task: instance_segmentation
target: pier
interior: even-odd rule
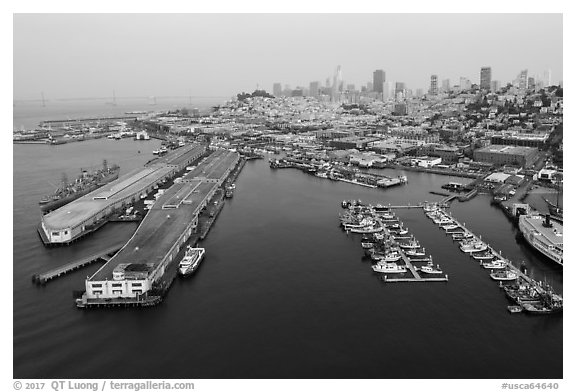
[[[507,269],[515,273],[518,278],[524,281],[535,289],[539,294],[545,294],[545,289],[541,286],[533,279],[527,275],[519,268],[514,265],[511,260],[507,259],[501,255],[501,252],[497,252],[493,247],[486,243],[487,249],[485,250],[490,252],[494,258],[499,259],[506,261],[507,265]],[[460,229],[462,229],[462,233],[470,235],[472,239],[478,241],[482,241],[481,236],[478,236],[468,229],[466,228],[465,224],[460,222],[450,214],[444,211],[440,210],[444,216],[452,220],[455,225],[459,226]],[[447,234],[454,234],[454,232],[447,232]],[[468,254],[472,257],[472,252]]]
[[[193,169],[185,174],[158,198],[132,237],[119,252],[85,282],[86,290],[82,297],[76,300],[76,305],[81,308],[105,306],[146,306],[158,304],[167,292],[177,274],[178,265],[185,252],[187,244],[195,245],[198,241],[205,237],[223,206],[223,185],[226,180],[238,174],[242,164],[238,153],[221,149],[213,152],[205,158]]]
[[[81,258],[82,259],[77,260],[43,273],[33,275],[32,281],[37,284],[44,284],[49,281],[99,261],[109,261],[110,259],[109,255],[113,254],[122,247],[123,243],[118,243],[100,251]]]
[[[40,127],[44,127],[53,126],[57,127],[77,125],[82,124],[123,121],[123,122],[130,121],[136,121],[139,117],[132,115],[128,116],[112,116],[100,117],[80,118],[76,119],[54,120],[47,120],[40,122]]]
[[[172,151],[163,157],[138,169],[121,176],[117,179],[43,216],[38,230],[45,246],[67,245],[98,229],[117,213],[141,198],[145,197],[156,188],[171,179],[184,170],[188,165],[202,157],[206,150],[205,146],[197,144],[191,144]]]

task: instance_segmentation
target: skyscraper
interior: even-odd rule
[[[495,80],[491,82],[491,92],[497,92],[500,88],[500,82],[496,80]]]
[[[386,101],[390,99],[391,97],[391,83],[389,82],[384,82],[383,85],[382,97],[383,101]]]
[[[332,95],[334,100],[338,100],[340,94],[343,90],[343,80],[341,67],[342,66],[338,65],[335,72],[333,79],[332,91]]]
[[[450,83],[450,79],[444,79],[442,82],[442,91],[445,92],[449,92],[451,88]]]
[[[490,90],[491,86],[491,67],[482,67],[480,73],[480,89],[485,90]]]
[[[436,75],[431,75],[430,86],[430,88],[429,93],[432,95],[437,95],[438,93],[438,76]]]
[[[282,94],[282,90],[281,83],[274,83],[273,86],[273,95],[276,97],[280,97]]]
[[[382,93],[383,91],[383,84],[385,81],[385,72],[382,70],[377,70],[373,72],[373,87],[375,92]]]
[[[314,82],[310,82],[309,87],[309,95],[315,97],[317,97],[319,94],[319,90],[320,82],[316,81],[312,81]]]
[[[518,88],[522,89],[526,89],[528,87],[528,83],[527,70],[522,70],[518,76],[517,81]]]

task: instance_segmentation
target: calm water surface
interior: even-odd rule
[[[51,190],[64,171],[71,179],[81,167],[99,166],[102,159],[121,164],[123,174],[149,160],[159,142],[97,140],[56,146],[14,145],[14,287],[14,378],[562,378],[562,344],[563,316],[541,317],[508,314],[505,295],[477,262],[460,252],[456,244],[418,210],[398,210],[399,217],[450,277],[449,283],[385,284],[370,268],[370,263],[364,260],[359,236],[345,234],[337,224],[343,198],[396,204],[441,199],[428,192],[455,178],[407,172],[409,185],[386,190],[372,189],[321,179],[290,169],[272,171],[264,160],[248,162],[238,179],[235,195],[227,203],[203,245],[208,250],[206,259],[192,279],[177,280],[163,304],[157,308],[80,311],[73,306],[72,290],[83,289],[84,279],[99,267],[91,266],[37,288],[30,276],[95,251],[120,238],[129,239],[137,225],[113,223],[70,247],[45,249],[35,230],[40,218],[38,199]],[[488,196],[479,196],[469,202],[452,204],[451,213],[515,263],[525,260],[533,276],[551,282],[562,293],[562,271],[516,239],[516,229],[499,210],[490,205]]]

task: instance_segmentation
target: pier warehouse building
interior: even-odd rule
[[[522,167],[528,167],[534,164],[538,157],[538,149],[533,147],[524,147],[504,145],[488,145],[488,146],[475,150],[473,156],[475,161],[486,162],[498,165],[516,165]]]
[[[124,301],[137,300],[160,282],[165,272],[172,262],[179,262],[176,257],[197,227],[198,216],[240,161],[239,153],[226,150],[216,150],[167,190],[154,204],[139,226],[136,232],[118,253],[85,282],[86,291],[82,299],[85,303],[104,301]]]
[[[197,144],[190,144],[173,151],[161,158],[154,160],[141,169],[137,169],[120,177],[116,180],[42,217],[39,232],[45,244],[67,244],[97,229],[103,225],[108,217],[116,211],[123,209],[127,206],[153,190],[155,186],[170,178],[203,155],[206,150],[205,146]]]

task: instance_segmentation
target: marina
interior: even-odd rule
[[[373,233],[371,237],[363,237],[362,246],[376,263],[372,268],[375,272],[382,273],[384,281],[389,283],[400,282],[448,282],[448,275],[438,276],[443,274],[438,265],[435,269],[433,265],[432,256],[426,257],[426,252],[412,236],[396,237],[392,234],[402,231],[409,232],[403,229],[403,225],[392,213],[390,207],[365,205],[357,201],[343,201],[342,205],[347,211],[339,217],[346,232],[363,233],[379,232],[375,228],[382,228],[383,233],[379,235]],[[355,228],[356,226],[373,228],[373,230],[365,231]],[[437,275],[437,277],[423,277],[420,273]],[[388,274],[402,274],[402,277],[389,277]],[[415,266],[414,263],[427,262],[422,266]],[[404,264],[396,264],[400,259]],[[408,242],[401,241],[409,238]],[[372,244],[372,246],[365,246],[365,244]],[[408,272],[410,276],[405,276]]]

